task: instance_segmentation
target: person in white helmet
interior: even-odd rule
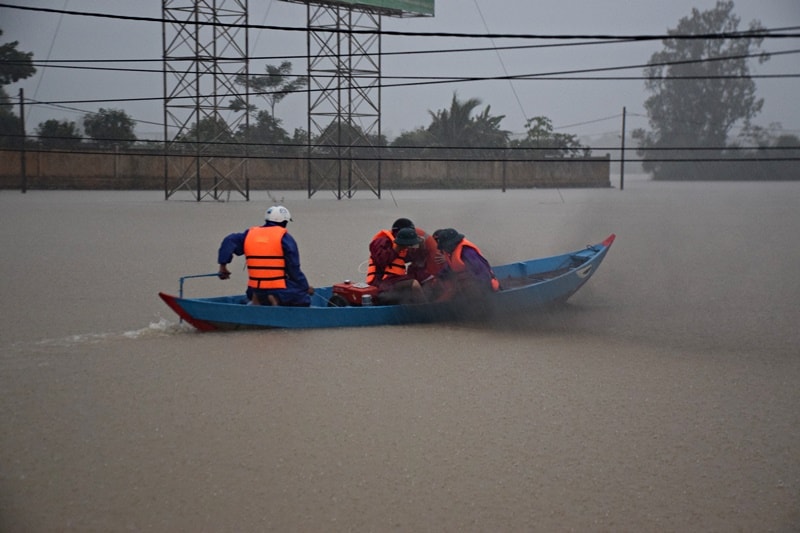
[[[247,297],[253,305],[310,306],[310,296],[314,291],[300,267],[299,251],[296,241],[286,230],[287,223],[292,220],[290,213],[284,206],[276,205],[268,208],[265,213],[265,225],[252,227],[242,233],[233,233],[224,238],[218,251],[219,275],[220,279],[230,279],[230,272],[226,266],[232,261],[234,255],[245,255],[248,277]]]

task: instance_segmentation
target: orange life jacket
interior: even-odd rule
[[[248,284],[250,288],[261,289],[286,289],[286,272],[284,255],[281,242],[286,229],[280,226],[259,226],[250,228],[244,242],[244,249],[249,278]]]
[[[451,254],[446,254],[447,262],[452,272],[454,272],[460,279],[464,279],[467,274],[467,267],[460,256],[465,245],[475,250],[478,254],[483,255],[478,247],[466,239],[464,237]],[[491,268],[489,270],[491,274],[491,287],[493,291],[499,291],[500,285]]]
[[[435,239],[430,235],[429,235],[417,227],[417,233],[423,240],[422,247],[424,247],[426,258],[425,269],[428,274],[435,277],[444,266],[444,264],[440,264],[436,261],[439,251]]]
[[[406,250],[401,250],[397,257],[388,265],[384,269],[383,273],[379,278],[377,275],[377,268],[371,256],[369,260],[366,281],[369,285],[374,285],[381,281],[394,276],[402,276],[406,274],[406,264],[405,262]],[[381,237],[387,237],[393,244],[395,236],[388,230],[381,230],[370,240],[372,242]]]

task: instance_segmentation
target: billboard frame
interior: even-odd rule
[[[359,10],[370,9],[376,9],[380,11],[384,14],[398,16],[435,16],[434,0],[324,0],[310,3],[338,5]]]

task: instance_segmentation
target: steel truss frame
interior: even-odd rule
[[[308,95],[308,197],[326,187],[332,190],[337,199],[350,198],[363,186],[381,198],[381,170],[380,149],[375,144],[381,137],[381,13],[377,10],[363,8],[357,10],[344,6],[307,3],[307,29],[309,90]],[[362,33],[351,30],[367,30]]]
[[[324,187],[330,187],[337,199],[350,198],[363,186],[381,198],[381,150],[377,143],[382,140],[381,123],[381,16],[408,17],[426,16],[396,8],[327,0],[283,0],[307,5],[308,102],[308,194],[309,198]]]
[[[182,190],[190,190],[197,201],[210,198],[220,200],[223,192],[237,192],[249,201],[249,181],[247,173],[247,146],[230,144],[232,134],[240,127],[247,129],[249,125],[249,90],[245,86],[244,95],[235,82],[240,75],[249,80],[248,0],[162,0],[163,83],[164,97],[164,180],[165,200]],[[245,109],[238,111],[229,110],[228,101],[239,95],[246,103]]]

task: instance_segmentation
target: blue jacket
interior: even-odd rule
[[[286,267],[287,280],[285,289],[259,291],[265,294],[274,294],[280,301],[282,305],[310,305],[310,298],[308,294],[309,284],[306,277],[300,267],[300,261],[298,247],[294,238],[287,231],[281,241]],[[229,264],[232,260],[234,255],[240,256],[244,254],[244,243],[249,229],[242,233],[232,233],[223,239],[218,252],[218,264]],[[264,226],[274,226],[279,224],[267,221]],[[248,287],[248,296],[252,290]]]

